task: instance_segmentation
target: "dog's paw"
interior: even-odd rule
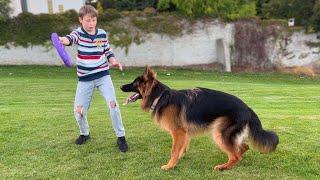
[[[168,171],[169,170],[173,168],[174,167],[172,167],[168,165],[164,165],[160,167],[162,168],[160,169]]]
[[[225,164],[220,164],[222,165],[216,165],[214,168],[215,171],[220,171],[227,170],[228,169]]]

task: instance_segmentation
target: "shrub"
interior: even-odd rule
[[[105,9],[102,14],[99,14],[99,21],[107,22],[115,20],[121,18],[121,16],[120,12],[115,9]]]
[[[12,10],[9,5],[10,4],[10,0],[0,0],[0,21],[3,21],[9,18],[9,14],[10,14]]]
[[[9,20],[0,20],[0,45],[5,45],[8,43],[6,42],[12,41],[12,38],[11,25]]]
[[[166,34],[172,36],[178,36],[182,34],[183,25],[181,23],[177,17],[171,16],[170,17],[168,16],[162,17],[164,16],[152,16],[154,17],[144,18],[133,18],[131,19],[131,23],[136,27],[142,31],[148,33],[157,33]],[[170,19],[170,21],[167,20]]]
[[[101,2],[102,6],[106,9],[107,8],[114,8],[120,10],[142,10],[146,8],[147,7],[154,7],[155,9],[157,2],[157,0],[101,0]]]
[[[176,10],[176,6],[175,5],[172,1],[173,0],[160,0],[157,5],[157,9],[160,11],[174,11]]]
[[[309,22],[312,27],[314,27],[315,31],[319,32],[320,30],[320,1],[317,1],[313,9],[313,14],[310,19],[310,22]]]
[[[298,25],[307,25],[309,20],[313,13],[313,9],[315,1],[313,0],[306,1],[304,0],[280,0],[282,1],[276,0],[268,0],[270,1],[264,3],[262,7],[262,12],[261,14],[263,18],[268,18],[266,19],[273,18],[277,18],[284,19],[295,18],[295,23]]]
[[[148,7],[143,10],[143,11],[145,14],[149,16],[154,15],[157,13],[156,9],[152,7]]]
[[[254,16],[256,14],[255,5],[256,5],[254,0],[246,0],[248,1],[240,0],[195,0],[191,1],[177,0],[160,0],[158,6],[158,10],[165,10],[171,7],[174,7],[180,11],[188,15],[188,16],[197,17],[205,16],[218,17],[225,19],[232,20],[248,17]]]
[[[0,45],[7,45],[7,43],[13,43],[13,45],[26,47],[30,45],[42,45],[49,40],[51,32],[56,32],[61,35],[65,34],[70,33],[70,27],[77,23],[78,19],[77,13],[72,11],[68,11],[62,14],[53,14],[55,15],[43,14],[36,15],[29,13],[22,13],[15,17],[6,21],[0,22],[0,30],[4,33],[0,33]]]

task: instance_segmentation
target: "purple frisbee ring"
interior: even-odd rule
[[[58,53],[60,57],[63,61],[66,66],[68,67],[72,67],[72,65],[70,57],[66,51],[63,44],[61,44],[61,43],[57,34],[58,33],[52,33],[51,36],[51,40]]]

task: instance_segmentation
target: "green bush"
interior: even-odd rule
[[[121,18],[121,13],[115,9],[105,9],[102,14],[99,14],[99,21],[106,22],[108,22]]]
[[[8,41],[9,42],[13,40],[12,39],[11,25],[9,20],[0,20],[0,45],[6,45]]]
[[[9,18],[9,15],[12,10],[9,5],[10,4],[10,0],[0,0],[0,21],[3,21]]]
[[[315,4],[315,0],[304,1],[306,0],[280,0],[282,1],[276,0],[269,0],[262,5],[262,11],[261,16],[268,19],[273,18],[287,19],[291,18],[295,18],[295,23],[298,25],[303,25],[303,26],[307,25],[313,13],[313,8]]]
[[[156,7],[157,1],[158,0],[100,0],[101,4],[102,4],[103,8],[114,8],[120,10],[142,10],[146,8],[147,7]]]
[[[160,0],[158,4],[158,10],[164,10],[168,9],[173,6],[180,11],[188,15],[188,16],[197,17],[205,16],[218,17],[230,20],[234,20],[247,17],[253,17],[256,13],[256,0],[194,0],[190,1],[180,0]]]
[[[16,46],[21,46],[26,47],[32,45],[42,45],[50,39],[50,35],[52,32],[56,32],[61,35],[69,34],[71,30],[70,28],[78,22],[78,17],[76,11],[68,11],[62,14],[53,14],[55,15],[43,14],[36,15],[29,13],[22,13],[15,17],[6,21],[0,22],[0,30],[4,33],[0,33],[0,45],[7,45],[9,42]]]
[[[109,37],[112,44],[117,47],[123,47],[127,49],[131,43],[141,43],[144,39],[144,33],[154,33],[165,34],[175,36],[180,35],[183,29],[182,18],[172,15],[166,13],[150,15],[141,11],[126,11],[120,12],[114,9],[106,9],[103,13],[99,15],[98,27],[102,28],[110,33]],[[34,45],[50,45],[50,33],[55,32],[62,36],[70,33],[75,28],[79,26],[78,15],[76,11],[68,11],[61,14],[42,14],[36,15],[29,13],[23,13],[13,18],[6,20],[0,20],[0,46],[6,46],[9,44],[26,47]],[[122,17],[126,17],[127,18],[119,19]]]
[[[172,1],[173,0],[160,0],[157,5],[157,9],[161,11],[174,11],[176,10],[176,6],[175,5]]]
[[[161,33],[173,36],[178,36],[182,34],[183,26],[180,22],[178,18],[173,16],[153,16],[155,17],[143,18],[133,18],[131,19],[131,23],[136,27],[142,31],[148,33]],[[170,19],[170,21],[167,20]]]
[[[310,19],[310,26],[314,27],[314,30],[318,32],[320,31],[320,1],[317,1],[313,9],[313,14]]]
[[[256,11],[258,16],[260,16],[262,13],[262,9],[265,2],[269,0],[256,0]]]

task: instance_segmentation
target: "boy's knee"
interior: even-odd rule
[[[81,116],[83,116],[83,106],[79,105],[81,106],[77,106],[74,111],[76,113],[80,115]]]
[[[109,103],[109,107],[113,109],[117,107],[117,103],[114,101],[110,101]]]

